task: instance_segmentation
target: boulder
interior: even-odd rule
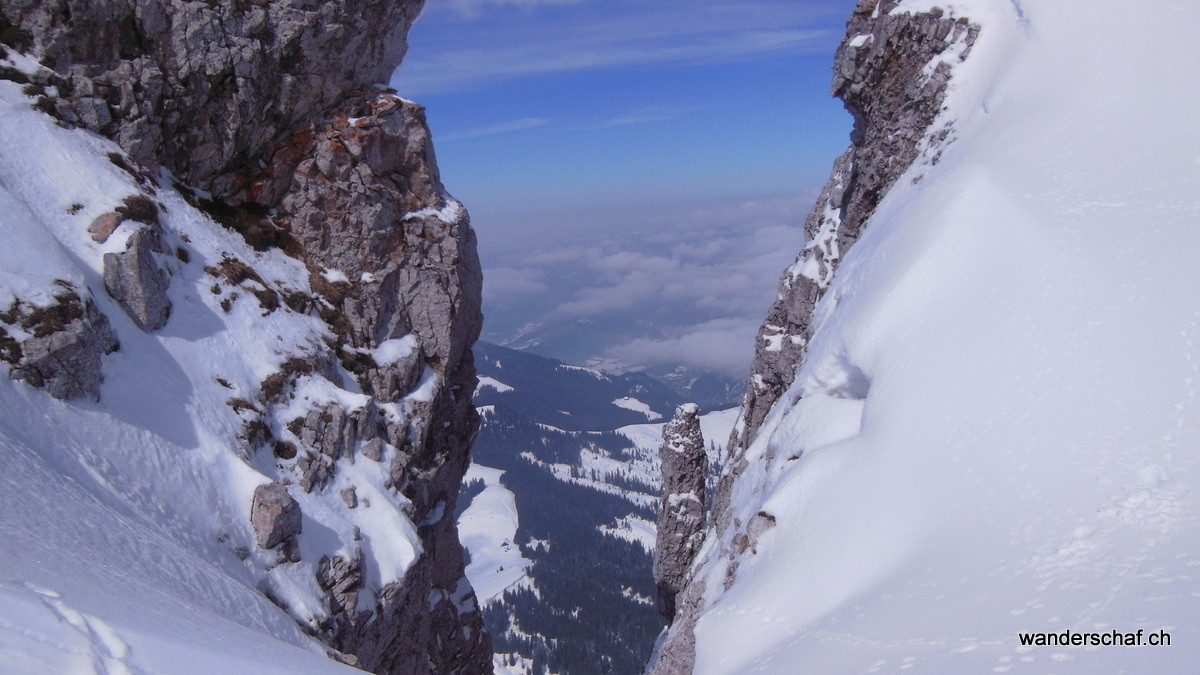
[[[120,253],[108,253],[104,255],[104,283],[107,291],[139,328],[146,332],[156,331],[165,325],[171,313],[172,304],[167,294],[170,283],[170,272],[159,256],[166,254],[167,249],[158,226],[144,225],[131,234],[124,251]]]
[[[285,542],[294,540],[301,532],[302,523],[300,506],[281,483],[276,482],[258,486],[254,493],[251,510],[251,522],[259,547],[269,549]]]
[[[94,241],[98,243],[105,243],[118,226],[122,223],[124,219],[120,214],[113,212],[107,212],[95,218],[88,227],[88,231],[91,235]]]

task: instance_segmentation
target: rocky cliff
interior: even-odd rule
[[[311,327],[303,349],[246,345],[246,354],[266,353],[270,371],[242,384],[229,375],[215,378],[229,393],[229,406],[203,413],[236,423],[235,452],[271,482],[242,507],[254,522],[262,589],[348,662],[374,672],[481,672],[490,668],[490,645],[466,582],[452,512],[478,421],[470,400],[476,384],[471,347],[479,333],[481,274],[467,212],[443,190],[422,108],[375,83],[386,81],[405,53],[407,32],[422,6],[421,0],[223,2],[122,0],[84,2],[5,0],[0,17],[5,79],[20,83],[35,109],[53,117],[60,128],[89,130],[117,143],[107,159],[136,183],[136,192],[89,221],[90,245],[107,251],[96,263],[100,282],[66,280],[47,291],[13,290],[0,340],[11,375],[62,399],[91,398],[105,405],[104,359],[120,347],[103,309],[110,299],[143,334],[175,334],[171,326],[196,325],[206,314],[181,287],[205,288],[226,315],[247,301],[258,306],[262,344],[286,321]],[[354,515],[370,486],[354,464],[379,464],[381,493],[414,529],[414,557],[395,580],[374,566],[379,558]],[[311,508],[345,512],[346,536],[324,550],[304,542]],[[222,226],[236,246],[179,225],[179,209],[196,210]],[[299,607],[283,599],[295,583],[317,588],[321,607]],[[181,195],[187,204],[167,211],[168,193]],[[76,204],[69,213],[96,211],[96,205]],[[197,260],[209,243],[222,250]],[[305,574],[274,570],[294,565]]]
[[[678,407],[672,419],[663,427],[660,466],[662,480],[661,497],[659,503],[653,569],[658,595],[658,609],[668,621],[673,620],[676,612],[676,597],[686,584],[687,572],[703,540],[708,463],[696,404],[686,404]]]
[[[794,264],[785,271],[779,283],[779,293],[759,331],[751,373],[739,417],[729,441],[726,468],[717,485],[704,554],[707,564],[724,564],[726,588],[736,574],[739,557],[754,550],[755,539],[774,525],[774,515],[761,511],[744,523],[731,518],[730,495],[737,478],[748,469],[746,451],[764,420],[792,384],[818,321],[813,311],[835,275],[839,262],[858,239],[886,192],[922,157],[936,165],[942,148],[954,140],[953,126],[938,117],[954,65],[967,58],[979,29],[964,17],[949,17],[939,8],[920,12],[896,11],[899,0],[860,0],[847,23],[847,30],[834,58],[832,92],[855,118],[850,147],[835,160],[831,176],[810,212],[805,225],[807,243]],[[720,592],[694,577],[678,597],[678,614],[648,671],[652,673],[690,673],[695,659],[694,625],[708,594]],[[850,399],[865,383],[851,376],[839,385]]]

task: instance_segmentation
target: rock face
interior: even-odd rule
[[[11,364],[10,377],[44,389],[51,395],[62,400],[82,399],[99,400],[103,379],[101,358],[120,347],[106,317],[98,310],[93,299],[64,282],[53,303],[39,307],[18,302],[0,314],[0,358]]]
[[[670,623],[676,614],[676,596],[683,588],[687,578],[687,573],[703,539],[706,479],[708,464],[698,416],[698,407],[694,404],[686,404],[678,407],[672,419],[663,429],[663,443],[661,451],[662,495],[660,499],[653,572],[657,588],[659,610]]]
[[[289,495],[285,487],[279,483],[268,483],[255,489],[251,511],[251,522],[254,529],[258,545],[263,548],[272,548],[295,538],[301,531],[301,510],[296,500]]]
[[[125,250],[120,253],[107,253],[104,257],[104,287],[142,331],[151,332],[162,328],[169,318],[172,306],[167,294],[170,281],[170,270],[159,260],[159,256],[165,256],[168,252],[160,230],[156,225],[142,225],[130,235]]]
[[[790,385],[812,332],[812,310],[831,281],[840,260],[859,238],[864,225],[884,195],[923,151],[937,158],[937,148],[951,140],[952,128],[932,128],[942,103],[952,63],[967,57],[979,29],[963,19],[947,19],[940,9],[918,14],[889,14],[899,0],[861,0],[848,21],[846,36],[835,56],[832,94],[842,99],[855,120],[850,146],[834,163],[832,174],[805,222],[807,245],[780,280],[779,295],[758,333],[756,353],[739,426],[731,439],[733,449],[744,449],[751,442],[768,411]],[[935,63],[927,75],[926,66]]]
[[[235,3],[170,0],[14,0],[3,5],[4,23],[22,31],[30,54],[51,70],[40,106],[66,125],[82,126],[115,140],[138,167],[130,171],[151,194],[153,169],[164,166],[182,183],[208,192],[212,199],[180,186],[193,203],[258,249],[277,248],[302,261],[311,272],[311,293],[293,293],[282,299],[291,310],[320,317],[329,327],[328,352],[291,360],[262,384],[257,403],[239,397],[229,403],[245,422],[243,454],[249,459],[273,449],[281,476],[307,492],[331,490],[338,460],[387,462],[389,486],[418,530],[421,551],[402,579],[377,590],[373,604],[350,597],[372,576],[363,557],[328,559],[317,575],[329,614],[314,632],[359,668],[375,672],[483,672],[491,670],[491,646],[463,571],[463,555],[452,513],[478,420],[470,399],[477,383],[471,349],[480,329],[481,274],[468,214],[442,187],[422,108],[374,84],[388,80],[406,50],[406,33],[422,6],[421,0],[239,0]],[[155,330],[171,310],[164,304],[167,281],[153,266],[159,248],[150,227],[132,235],[129,249],[105,262],[108,291],[145,331]],[[298,377],[322,376],[338,387],[361,390],[369,399],[363,405],[338,403],[296,417],[283,400]],[[205,268],[213,276],[256,296],[266,313],[276,310],[283,294],[232,258]],[[98,222],[95,237],[108,237],[116,223]],[[90,382],[75,388],[85,393],[96,389]]]
[[[233,2],[199,2],[183,0],[7,0],[2,8],[9,22],[28,31],[39,60],[63,79],[62,97],[55,100],[60,116],[114,139],[141,165],[164,165],[192,185],[209,186],[218,175],[255,162],[265,147],[300,125],[323,118],[331,107],[342,101],[349,86],[386,81],[407,50],[406,35],[423,4],[420,0],[240,0]]]
[[[936,164],[941,148],[953,140],[953,128],[937,122],[953,65],[968,57],[979,28],[964,18],[947,18],[940,9],[919,13],[891,13],[899,0],[860,0],[847,24],[847,32],[835,55],[832,94],[841,98],[855,119],[849,148],[835,161],[831,176],[806,220],[807,244],[781,278],[778,295],[757,335],[755,356],[739,419],[730,438],[725,472],[718,481],[707,536],[721,542],[707,555],[727,558],[727,580],[736,574],[738,556],[754,551],[754,540],[774,523],[774,516],[761,512],[748,523],[732,522],[728,509],[732,485],[747,467],[745,452],[766,417],[792,383],[813,330],[813,310],[831,282],[840,260],[855,242],[889,188],[922,156]],[[695,659],[694,627],[706,592],[720,592],[692,579],[678,598],[678,614],[648,673],[690,673]]]

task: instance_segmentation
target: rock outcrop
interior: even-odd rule
[[[35,307],[19,301],[0,314],[0,358],[11,365],[10,377],[44,389],[53,397],[63,400],[80,399],[99,400],[102,381],[102,357],[118,349],[119,345],[106,316],[98,310],[90,295],[65,282],[59,282],[60,290],[49,305]]]
[[[185,0],[7,0],[3,7],[7,22],[24,30],[30,47],[41,63],[57,74],[58,96],[47,95],[59,118],[115,139],[138,164],[166,166],[188,183],[208,188],[219,175],[256,164],[264,148],[290,133],[293,127],[326,118],[329,109],[345,99],[347,90],[362,83],[386,82],[407,50],[406,34],[423,6],[422,0],[240,0],[229,2],[200,2]]]
[[[422,6],[421,0],[290,0],[219,2],[172,0],[13,0],[2,7],[6,34],[47,69],[38,74],[39,107],[64,125],[84,127],[116,141],[129,157],[109,156],[153,195],[158,167],[168,170],[193,205],[241,236],[256,250],[280,249],[309,267],[311,289],[278,289],[240,260],[227,258],[204,269],[214,277],[213,293],[227,293],[226,312],[240,293],[255,296],[266,314],[281,307],[320,318],[328,327],[327,351],[287,360],[281,371],[262,381],[257,401],[234,397],[228,404],[243,419],[242,451],[247,460],[274,453],[278,480],[310,494],[332,489],[339,461],[386,461],[389,488],[416,527],[421,549],[402,579],[377,590],[373,603],[357,596],[369,572],[364,557],[327,559],[316,576],[329,613],[314,632],[357,667],[376,672],[483,672],[491,669],[491,646],[465,575],[452,512],[478,422],[471,400],[476,383],[471,347],[480,332],[481,275],[474,236],[465,208],[445,194],[422,108],[375,83],[387,81],[406,51],[406,33]],[[156,259],[164,250],[149,223],[131,234],[128,250],[105,259],[105,287],[140,327],[149,332],[161,327],[172,310],[165,294],[169,279]],[[287,405],[288,389],[302,377],[319,377],[367,401],[309,409],[301,418]],[[27,343],[17,372],[30,379],[48,377]],[[99,390],[99,357],[86,381],[54,395],[93,395]],[[91,232],[98,242],[122,225],[119,218],[101,217]]]
[[[769,410],[791,383],[812,333],[812,310],[831,281],[841,259],[856,241],[880,200],[923,151],[936,161],[938,148],[952,139],[951,127],[932,128],[941,107],[953,63],[967,57],[979,29],[963,18],[947,18],[940,9],[918,14],[891,14],[899,0],[861,0],[848,21],[846,36],[835,56],[832,92],[855,118],[850,147],[835,161],[832,174],[805,221],[807,245],[781,279],[778,296],[759,331],[756,352],[739,424],[729,446],[735,452],[748,446]]]
[[[657,522],[657,534],[653,565],[653,572],[658,594],[658,609],[670,623],[676,614],[676,596],[684,587],[689,569],[703,539],[708,463],[696,404],[686,404],[678,407],[672,419],[663,429],[661,455],[662,492]]]
[[[167,294],[170,282],[170,271],[159,258],[169,254],[161,232],[155,223],[140,226],[129,236],[125,250],[119,253],[107,253],[104,257],[104,280],[106,289],[139,328],[148,332],[156,331],[164,326],[169,318],[172,306]]]
[[[729,454],[715,492],[707,537],[718,540],[707,555],[725,559],[727,584],[736,573],[738,556],[753,552],[755,538],[773,525],[774,517],[762,512],[745,524],[730,517],[730,500],[733,483],[747,468],[745,453],[766,417],[792,383],[813,332],[813,311],[834,277],[839,262],[858,239],[874,211],[889,190],[922,156],[936,164],[941,148],[953,140],[953,128],[938,121],[953,65],[968,57],[979,28],[964,18],[949,18],[940,8],[921,13],[893,12],[900,0],[860,0],[847,23],[847,32],[835,55],[832,94],[842,99],[855,121],[849,148],[835,161],[831,176],[805,221],[807,244],[781,278],[778,295],[758,333],[747,391],[727,449]],[[707,588],[702,580],[691,579],[677,600],[678,615],[647,672],[659,674],[691,673],[695,655],[694,627],[706,594],[721,591]]]
[[[263,548],[272,548],[293,539],[300,534],[302,527],[301,511],[298,503],[288,493],[285,486],[279,483],[271,483],[258,486],[254,493],[251,511],[251,522],[254,529],[258,545]]]

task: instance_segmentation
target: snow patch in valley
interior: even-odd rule
[[[610,381],[610,378],[599,371],[591,368],[563,363],[556,367],[560,369],[581,371],[593,376],[597,379],[604,381]]]
[[[479,383],[476,390],[477,393],[485,388],[489,388],[493,389],[499,393],[514,391],[514,387],[506,384],[494,378],[487,376],[479,376]]]
[[[603,476],[590,471],[582,471],[577,467],[570,464],[545,462],[539,459],[531,452],[522,452],[520,456],[534,464],[549,469],[554,477],[559,480],[591,488],[603,492],[623,497],[640,506],[653,506],[657,498],[649,494],[633,491],[611,484],[604,480]]]
[[[471,556],[465,572],[481,605],[500,598],[505,590],[524,587],[531,588],[533,583],[527,573],[534,562],[524,557],[515,539],[519,520],[514,495],[499,481],[504,471],[472,463],[464,479],[464,485],[481,479],[485,484],[484,490],[475,496],[458,520],[459,539]]]
[[[618,407],[643,414],[649,420],[660,418],[660,414],[652,410],[649,405],[633,397],[622,397],[613,401],[612,404]]]
[[[621,517],[616,519],[615,525],[602,525],[598,527],[600,531],[641,545],[648,552],[653,552],[656,541],[656,527],[654,523],[635,515]]]

